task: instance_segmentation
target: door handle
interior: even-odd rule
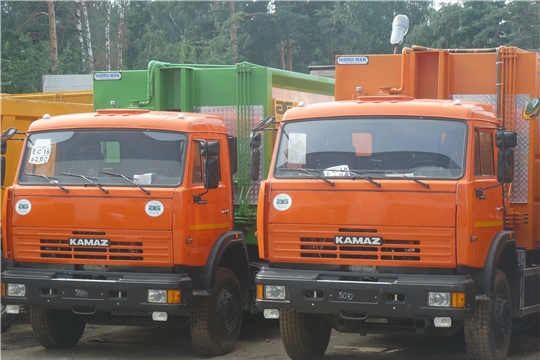
[[[222,214],[229,214],[230,212],[230,210],[228,209],[224,209],[220,212],[222,212]]]

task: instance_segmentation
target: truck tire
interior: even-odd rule
[[[218,268],[213,289],[210,295],[206,297],[195,297],[190,317],[190,331],[192,341],[196,349],[203,354],[214,356],[226,354],[233,350],[238,338],[242,320],[241,290],[240,285],[234,272],[226,268]]]
[[[37,339],[42,346],[48,349],[61,349],[71,347],[77,344],[83,334],[86,324],[84,321],[70,311],[66,310],[45,309],[37,307],[31,306],[29,310],[30,319],[33,331]]]
[[[328,345],[332,328],[329,323],[324,320],[321,315],[315,314],[298,313],[293,310],[280,310],[280,329],[283,345],[289,357],[294,360],[311,360],[323,357]]]
[[[6,313],[6,307],[2,303],[1,308],[1,333],[3,333],[7,331],[13,323],[15,321],[16,315]]]
[[[501,360],[505,359],[509,349],[512,327],[512,320],[511,301],[509,285],[505,273],[497,269],[493,291],[489,301],[477,301],[475,312],[473,319],[465,323],[465,339],[467,351],[469,358],[473,360]]]

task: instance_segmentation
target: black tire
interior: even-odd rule
[[[294,360],[310,360],[322,358],[327,349],[332,328],[330,324],[323,319],[321,315],[315,314],[298,313],[293,310],[280,310],[280,329],[282,341],[285,349],[289,357]]]
[[[9,314],[5,312],[5,306],[1,304],[1,333],[3,333],[7,331],[16,319],[16,315],[12,314]]]
[[[502,360],[506,358],[510,344],[512,328],[512,318],[510,290],[506,276],[502,271],[497,270],[493,291],[489,301],[477,301],[475,312],[473,319],[465,323],[465,339],[467,351],[469,358],[473,360]]]
[[[42,346],[48,349],[61,349],[71,347],[77,344],[83,334],[86,324],[82,319],[70,311],[64,310],[45,309],[31,306],[29,310],[29,314],[32,328],[37,339]]]
[[[214,356],[226,354],[233,350],[239,336],[242,320],[241,288],[236,276],[232,271],[226,268],[218,268],[216,275],[213,289],[209,297],[195,297],[190,317],[190,330],[192,342],[197,350],[203,354]]]

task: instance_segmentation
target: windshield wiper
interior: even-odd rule
[[[293,170],[300,171],[310,175],[315,178],[320,179],[329,184],[333,187],[335,187],[335,183],[326,178],[325,177],[318,174],[313,173],[313,171],[321,171],[319,170],[310,170],[302,168],[298,168]],[[292,170],[294,169],[286,169],[288,170]]]
[[[147,190],[133,181],[133,180],[126,176],[125,175],[107,172],[100,171],[101,174],[109,175],[110,176],[119,177],[124,179],[130,183],[134,186],[139,188],[140,189],[148,195],[152,194]]]
[[[89,178],[83,175],[79,174],[65,173],[61,173],[61,175],[74,177],[78,177],[83,179],[90,183],[92,185],[97,187],[106,194],[109,194],[109,191],[105,189],[97,182],[95,182]],[[86,184],[84,186],[86,187],[90,184]]]
[[[385,170],[384,173],[394,175],[394,177],[399,177],[407,179],[411,181],[413,181],[423,186],[428,189],[430,188],[430,185],[421,181],[417,179],[402,173],[400,173],[393,171]]]
[[[56,178],[49,177],[45,175],[41,174],[27,173],[23,173],[23,175],[28,176],[32,176],[44,178],[49,181],[50,184],[54,186],[56,186],[63,190],[64,192],[69,193],[69,190],[64,187],[57,182],[60,181]]]
[[[350,174],[353,174],[352,179],[353,180],[355,180],[357,177],[355,176],[358,176],[359,179],[364,179],[380,188],[381,186],[381,184],[380,183],[375,181],[371,176],[367,175],[364,173],[360,173],[352,171],[349,171]]]

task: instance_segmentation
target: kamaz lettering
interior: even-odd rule
[[[334,236],[334,243],[336,244],[353,245],[382,245],[382,237],[366,237],[344,236]]]
[[[109,247],[110,245],[110,240],[108,239],[92,239],[74,238],[70,238],[69,241],[69,245],[72,246],[83,246],[104,247]]]

